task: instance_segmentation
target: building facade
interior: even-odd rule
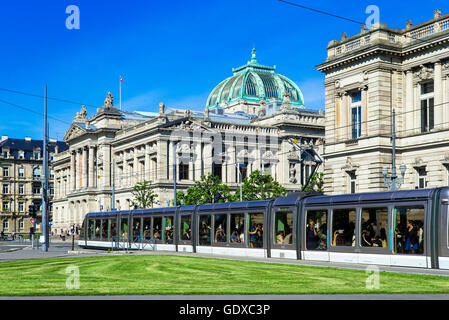
[[[35,224],[36,232],[41,232],[42,202],[42,194],[41,181],[43,170],[43,144],[42,140],[33,140],[29,137],[22,139],[11,139],[6,136],[2,136],[0,144],[0,166],[1,170],[0,175],[1,190],[0,191],[1,203],[0,220],[2,224],[1,229],[5,235],[16,234],[28,234],[33,225],[30,220],[29,211],[30,204],[36,204],[40,210]],[[64,152],[68,147],[65,143],[51,140],[49,144],[50,159],[60,152]],[[54,192],[54,171],[50,166],[49,179],[49,185],[50,199],[52,199]],[[50,207],[50,215],[52,210]]]
[[[139,111],[129,113],[117,110],[113,104],[113,96],[109,93],[102,108],[89,118],[85,109],[78,113],[64,139],[69,146],[68,150],[55,156],[54,164],[55,172],[54,224],[53,229],[57,234],[75,224],[81,224],[86,213],[115,209],[125,210],[133,207],[132,187],[138,182],[150,179],[158,196],[158,206],[172,206],[174,197],[174,172],[176,171],[176,190],[185,190],[204,175],[211,173],[235,190],[243,178],[255,170],[261,170],[270,174],[290,191],[298,191],[312,170],[313,162],[304,155],[300,155],[287,140],[295,137],[305,148],[315,148],[318,152],[322,152],[324,133],[324,114],[305,110],[301,91],[290,80],[275,73],[273,68],[258,65],[253,49],[252,61],[240,69],[231,84],[227,79],[213,90],[208,100],[204,111],[168,108],[162,102],[159,106],[159,113]]]
[[[449,14],[441,15],[440,10],[436,10],[433,19],[415,26],[408,20],[405,29],[392,29],[381,23],[376,24],[368,31],[363,25],[360,34],[348,38],[344,32],[341,41],[331,41],[327,47],[328,57],[317,69],[325,74],[326,141],[324,150],[325,168],[325,192],[331,194],[379,191],[387,191],[384,180],[383,169],[386,165],[390,177],[392,170],[392,137],[393,129],[392,114],[395,109],[396,156],[397,170],[400,178],[399,164],[405,165],[403,189],[409,189],[444,186],[449,184]]]

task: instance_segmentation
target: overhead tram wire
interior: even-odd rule
[[[99,108],[99,106],[73,101],[66,99],[57,98],[51,97],[47,97],[48,100],[50,100],[71,104],[78,105],[95,108]],[[4,88],[0,88],[0,91],[3,91],[11,93],[23,95],[37,98],[41,98],[43,99],[46,98],[42,95],[35,94],[21,91]]]

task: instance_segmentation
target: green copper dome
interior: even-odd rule
[[[294,82],[282,75],[275,73],[275,67],[269,67],[258,64],[256,56],[256,50],[253,48],[251,62],[239,68],[233,70],[234,75],[220,83],[211,93],[207,101],[207,107],[211,109],[243,100],[256,102],[260,102],[263,98],[268,102],[273,100],[282,102],[284,93],[287,89],[290,95],[291,106],[301,107],[304,106],[304,101],[303,96],[299,88]]]

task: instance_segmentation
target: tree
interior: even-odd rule
[[[154,191],[154,186],[152,185],[152,181],[148,181],[146,179],[145,181],[136,183],[136,184],[133,188],[132,194],[134,197],[134,201],[137,206],[142,209],[152,207],[159,202],[157,200],[158,196]]]
[[[257,169],[251,173],[249,177],[245,177],[243,181],[242,192],[242,201],[265,200],[279,197],[283,197],[287,195],[287,190],[283,186],[273,179],[271,175],[263,173]],[[240,185],[234,195],[234,201],[240,201]]]
[[[221,182],[219,178],[210,174],[206,178],[205,174],[201,176],[201,181],[196,181],[194,186],[187,188],[186,192],[181,191],[177,193],[177,200],[179,201],[183,200],[183,205],[205,204],[210,203],[219,203],[232,202],[233,198],[231,191],[231,188]]]
[[[311,191],[320,192],[324,192],[324,173],[322,172],[316,172],[312,177],[308,185],[305,189],[304,191]]]

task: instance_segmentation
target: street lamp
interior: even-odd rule
[[[406,170],[406,166],[405,164],[401,164],[399,170],[400,168],[401,177],[396,176],[396,168],[394,167],[393,166],[391,178],[387,178],[388,173],[388,169],[386,165],[384,166],[383,167],[382,171],[384,178],[384,182],[386,186],[389,190],[395,191],[399,189],[404,182],[404,178]]]

